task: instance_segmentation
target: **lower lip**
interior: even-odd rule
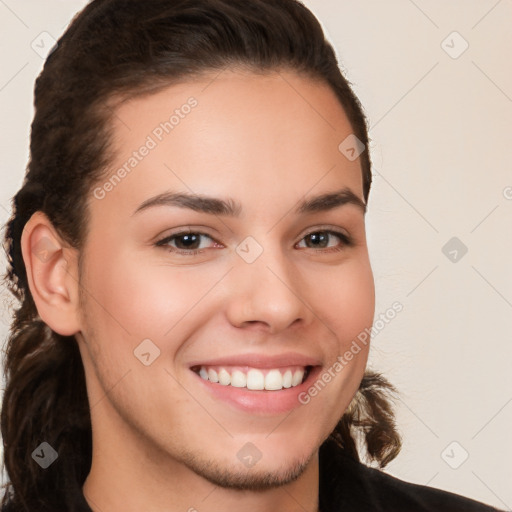
[[[299,395],[307,391],[321,371],[321,366],[314,366],[310,371],[308,376],[304,382],[297,386],[280,390],[250,390],[246,388],[239,388],[228,385],[227,386],[205,380],[196,373],[192,372],[199,380],[201,385],[216,398],[221,400],[233,406],[239,410],[252,413],[263,414],[278,414],[288,412],[297,407],[302,405],[299,399]]]

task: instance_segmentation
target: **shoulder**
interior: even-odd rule
[[[321,446],[320,457],[320,504],[322,512],[348,511],[397,512],[497,512],[495,508],[457,494],[426,486],[411,483],[401,480],[386,473],[381,470],[369,467],[352,459],[333,443]]]

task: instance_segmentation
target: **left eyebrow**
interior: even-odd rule
[[[296,214],[311,213],[331,210],[338,207],[349,204],[356,206],[365,214],[368,206],[349,188],[346,187],[336,192],[322,194],[303,201],[298,206],[295,211]]]
[[[132,215],[151,207],[162,206],[174,206],[191,209],[195,211],[216,215],[223,215],[235,217],[239,216],[242,210],[241,204],[232,199],[226,200],[202,195],[183,193],[176,193],[169,191],[150,198],[146,200],[136,209]],[[362,210],[363,214],[366,213],[367,206],[353,191],[346,187],[338,191],[323,194],[302,200],[295,209],[295,215],[328,211],[346,205],[353,205]]]

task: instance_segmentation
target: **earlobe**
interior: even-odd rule
[[[39,211],[34,213],[25,226],[21,238],[21,246],[23,258],[25,264],[30,291],[41,319],[53,330],[59,334],[66,336],[70,336],[80,331],[77,250],[71,247],[63,241],[45,214]]]

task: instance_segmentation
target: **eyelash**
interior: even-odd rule
[[[175,233],[164,238],[155,243],[155,246],[163,247],[170,252],[186,256],[198,255],[208,249],[198,249],[186,250],[174,248],[168,245],[168,243],[175,239],[185,235],[198,235],[207,237],[216,243],[219,243],[206,233],[191,231],[180,231],[182,232]],[[353,246],[353,240],[347,235],[338,231],[330,229],[318,229],[305,234],[304,236],[299,242],[299,243],[307,237],[314,234],[322,233],[337,236],[341,241],[341,245],[329,248],[316,249],[312,248],[315,252],[327,253],[340,251],[347,247]]]

